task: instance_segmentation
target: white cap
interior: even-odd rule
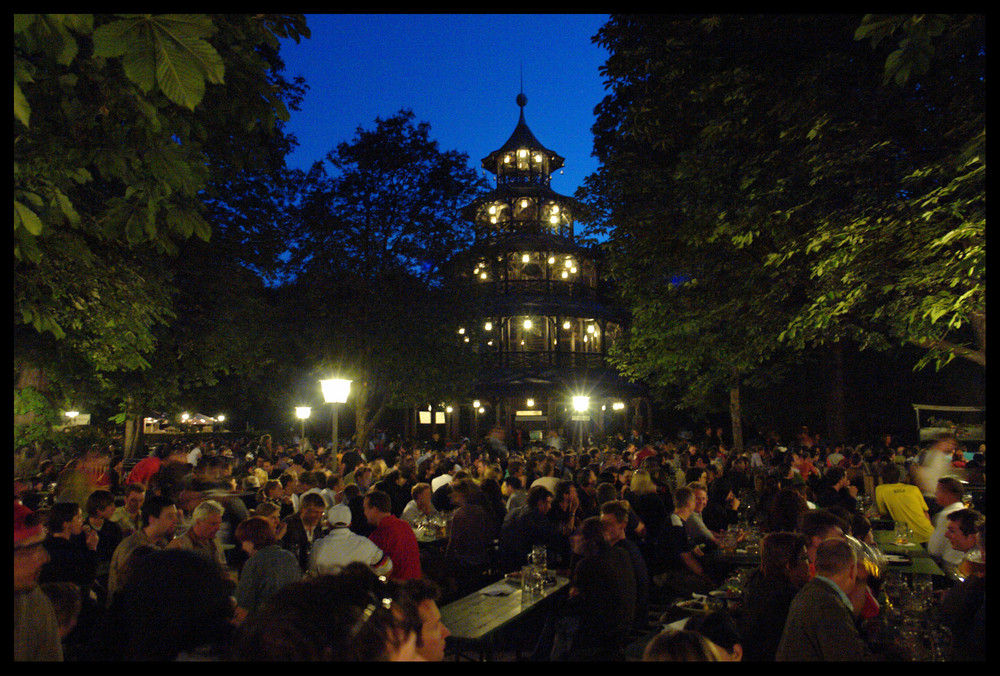
[[[346,505],[342,503],[333,506],[327,510],[326,515],[327,522],[331,525],[339,525],[350,526],[352,514],[350,508]]]

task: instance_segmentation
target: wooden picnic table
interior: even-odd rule
[[[496,641],[503,630],[510,628],[527,618],[532,612],[549,607],[554,600],[569,584],[569,578],[557,576],[554,584],[547,584],[540,594],[525,595],[521,589],[503,580],[496,582],[440,608],[442,622],[447,626],[451,634],[447,640],[449,650],[457,659],[470,649],[479,651],[481,661],[491,661],[495,653]]]
[[[910,563],[906,564],[889,563],[888,570],[909,574],[922,574],[942,576],[947,575],[921,544],[912,543],[901,545],[895,543],[895,532],[891,530],[873,530],[873,535],[879,549],[886,554],[895,555],[903,555],[910,558]]]

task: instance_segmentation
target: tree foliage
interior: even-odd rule
[[[236,369],[253,376],[264,352],[253,316],[263,302],[263,283],[255,274],[273,271],[284,206],[281,190],[289,180],[283,158],[295,141],[283,132],[283,122],[302,96],[302,84],[283,79],[278,39],[309,36],[301,15],[16,15],[14,22],[14,223],[15,369],[43,367],[49,379],[49,395],[90,402],[118,402],[123,417],[134,419],[151,409],[175,408],[190,389],[209,386]]]
[[[239,169],[244,158],[235,152],[223,157],[219,149],[238,147],[218,133],[232,137],[258,130],[272,134],[278,120],[288,118],[283,99],[288,84],[272,75],[278,38],[308,35],[301,18],[263,15],[14,15],[14,236],[15,324],[27,324],[60,338],[77,332],[107,353],[107,366],[133,368],[148,366],[143,355],[153,349],[152,326],[168,321],[173,313],[162,291],[167,281],[159,267],[135,265],[149,255],[176,255],[179,243],[195,235],[206,242],[212,232],[203,198],[221,161]]]
[[[363,440],[388,406],[440,400],[449,384],[462,382],[470,365],[463,360],[455,342],[461,300],[452,294],[442,267],[455,250],[467,246],[473,235],[458,213],[483,187],[464,153],[440,150],[426,122],[415,123],[413,112],[404,110],[388,119],[377,119],[373,129],[359,128],[351,141],[341,143],[308,173],[295,222],[290,265],[295,302],[289,308],[300,317],[302,353],[316,366],[315,379],[337,374],[352,379],[358,437]]]
[[[690,397],[706,390],[700,377],[729,369],[710,369],[705,360],[737,366],[745,373],[767,374],[784,347],[801,348],[850,339],[865,347],[886,347],[906,341],[931,348],[927,355],[964,355],[977,349],[959,344],[963,327],[985,318],[984,251],[985,155],[974,151],[985,138],[982,21],[976,17],[882,19],[832,15],[690,16],[614,16],[595,39],[611,53],[603,71],[610,93],[598,107],[594,151],[603,164],[587,185],[598,228],[608,235],[613,272],[638,320],[618,360],[624,369],[684,388]],[[897,50],[886,58],[884,50],[895,30],[904,31]],[[879,50],[868,49],[860,38],[879,38]]]

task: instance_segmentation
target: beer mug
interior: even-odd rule
[[[894,521],[895,541],[896,545],[905,545],[909,544],[910,536],[910,531],[909,524],[904,521]]]
[[[529,561],[534,567],[543,569],[547,567],[547,552],[545,547],[537,545],[532,547],[532,550],[530,554]]]

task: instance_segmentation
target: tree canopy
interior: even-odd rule
[[[976,153],[977,140],[985,140],[982,17],[952,17],[921,23],[910,18],[821,15],[613,16],[594,39],[611,53],[602,71],[609,93],[598,107],[594,135],[600,169],[587,180],[584,196],[597,216],[591,230],[605,234],[613,275],[634,315],[632,329],[614,357],[624,373],[673,390],[673,400],[696,408],[736,384],[735,375],[766,380],[795,350],[847,340],[879,349],[906,342],[928,347],[928,358],[975,355],[980,348],[962,344],[961,328],[985,319],[984,154]],[[901,49],[884,56],[894,31]],[[861,40],[875,40],[877,51]]]
[[[277,134],[276,123],[288,115],[284,101],[290,86],[279,75],[278,38],[308,36],[302,17],[276,15],[65,15],[35,14],[14,17],[14,281],[15,321],[61,338],[75,332],[91,343],[97,367],[146,367],[144,355],[153,348],[151,328],[173,316],[163,289],[167,280],[156,266],[135,265],[147,254],[176,255],[179,243],[195,235],[206,242],[212,234],[204,200],[223,165],[235,174],[254,165],[253,149],[263,146],[248,142],[247,134]]]
[[[469,363],[463,358],[456,340],[461,301],[453,292],[442,266],[454,252],[470,243],[473,234],[458,212],[484,186],[463,152],[440,150],[426,122],[416,122],[412,111],[404,110],[389,118],[376,120],[373,129],[358,128],[353,139],[341,143],[313,166],[305,181],[291,239],[289,297],[303,327],[299,335],[303,353],[316,367],[316,379],[338,374],[353,380],[358,439],[363,440],[388,406],[441,400],[468,378]]]
[[[288,179],[283,159],[294,140],[283,133],[283,122],[302,96],[302,84],[283,79],[278,39],[309,37],[303,17],[296,15],[14,15],[14,229],[15,369],[26,383],[44,384],[53,396],[70,392],[118,400],[132,420],[150,407],[178,401],[183,389],[212,383],[236,367],[251,375],[254,354],[245,338],[254,338],[252,314],[235,311],[258,302],[261,284],[250,271],[273,267],[282,205],[273,188]],[[23,376],[43,369],[47,377]]]

